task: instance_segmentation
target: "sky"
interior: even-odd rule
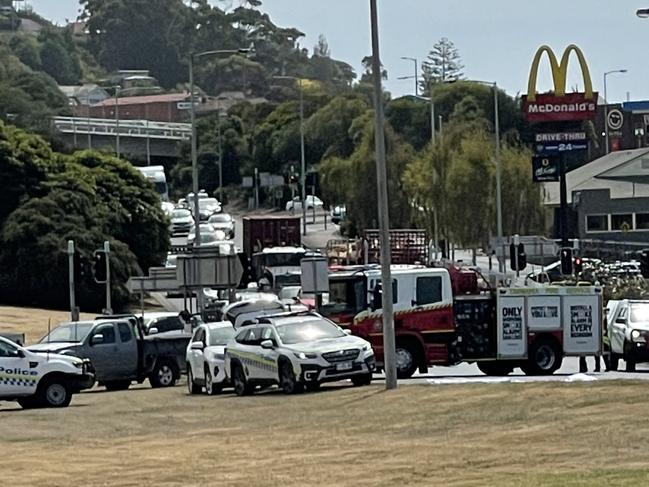
[[[415,74],[413,62],[399,59],[404,56],[424,59],[435,42],[444,36],[454,42],[463,60],[465,78],[496,82],[511,95],[526,92],[531,62],[538,47],[547,43],[560,57],[567,45],[574,43],[582,49],[589,64],[594,86],[603,96],[603,80],[605,71],[627,69],[628,73],[608,76],[608,101],[619,102],[626,100],[629,93],[632,100],[649,99],[649,65],[643,53],[649,40],[649,19],[640,19],[634,14],[638,8],[649,7],[648,0],[379,0],[381,58],[390,76],[385,87],[396,96],[414,92],[414,81],[396,78]],[[298,28],[307,35],[300,42],[305,47],[312,49],[321,33],[327,38],[333,57],[348,62],[361,74],[360,60],[370,53],[369,0],[263,0],[262,8],[278,26]],[[62,24],[78,15],[78,0],[26,0],[42,16]],[[538,89],[543,92],[552,88],[547,62],[540,69]],[[569,87],[583,86],[581,75],[573,59],[568,80]]]

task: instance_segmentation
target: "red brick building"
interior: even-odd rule
[[[123,120],[146,120],[162,122],[183,122],[189,120],[189,110],[183,104],[189,102],[190,96],[189,92],[144,96],[123,97],[117,98],[119,109],[119,118]],[[80,107],[76,115],[82,117],[114,119],[116,99],[112,97],[89,107]]]

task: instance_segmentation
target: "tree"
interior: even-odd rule
[[[431,84],[435,84],[459,80],[463,78],[463,66],[461,62],[461,57],[458,50],[453,43],[448,38],[444,37],[435,44],[429,53],[426,60],[422,65],[422,69],[423,79],[421,83],[423,92],[427,93]]]

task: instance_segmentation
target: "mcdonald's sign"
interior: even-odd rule
[[[587,63],[581,49],[574,45],[568,46],[564,52],[560,62],[551,48],[545,45],[538,49],[534,58],[529,76],[527,96],[523,97],[523,107],[527,120],[531,122],[548,122],[579,121],[592,119],[596,116],[598,94],[593,91],[592,81]],[[572,52],[576,55],[583,75],[584,93],[566,93],[568,68]],[[548,56],[554,85],[554,91],[549,93],[537,94],[537,79],[540,62],[544,54]]]

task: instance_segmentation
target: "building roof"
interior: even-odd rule
[[[613,152],[566,174],[566,181],[568,197],[568,203],[572,203],[572,193],[583,190],[610,190],[610,199],[617,199],[640,197],[649,197],[649,183],[649,148]],[[544,184],[545,193],[544,198],[544,205],[555,206],[560,205],[560,190],[558,182]]]
[[[190,97],[189,92],[185,92],[181,93],[176,93],[157,95],[122,97],[118,98],[118,106],[160,103],[171,103],[183,101]],[[93,106],[115,106],[115,98],[111,97]]]
[[[82,85],[59,86],[60,91],[64,93],[67,97],[87,96],[91,92],[96,90],[100,90],[105,91],[96,84],[85,84]]]

